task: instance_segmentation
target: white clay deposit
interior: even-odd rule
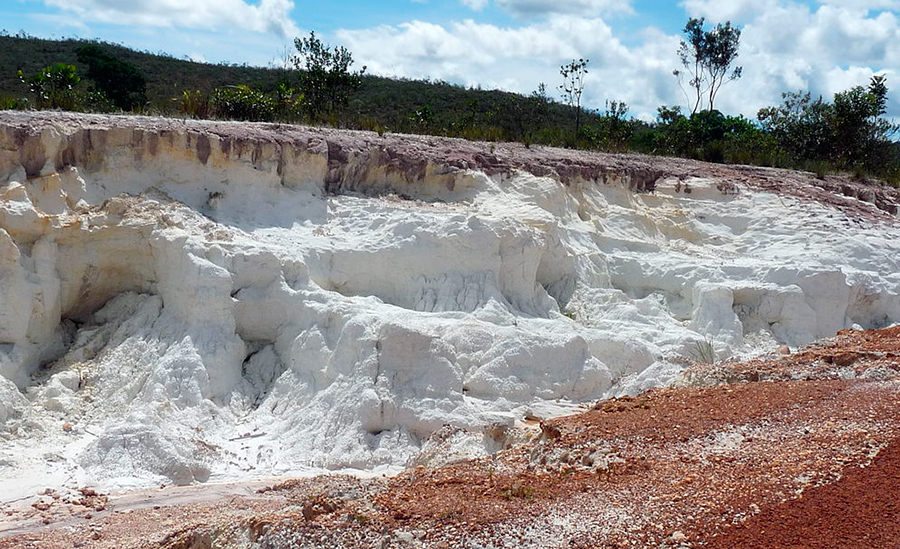
[[[603,181],[473,167],[448,169],[429,157],[412,170],[386,152],[359,156],[380,142],[373,133],[357,146],[335,147],[329,136],[352,141],[349,133],[269,129],[265,126],[3,112],[0,118],[0,481],[7,501],[37,488],[88,483],[107,488],[208,481],[350,469],[376,473],[398,471],[414,458],[429,436],[447,423],[491,436],[455,443],[456,451],[469,456],[494,450],[499,432],[529,414],[555,415],[600,398],[669,383],[702,346],[710,342],[719,359],[771,351],[780,344],[797,346],[851,327],[879,328],[900,321],[900,229],[890,222],[861,220],[830,206],[708,178],[660,178],[648,193],[626,175],[607,174]]]

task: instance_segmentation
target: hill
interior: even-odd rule
[[[231,64],[211,64],[179,59],[162,52],[137,51],[117,44],[74,39],[54,40],[24,36],[0,36],[0,99],[27,96],[26,86],[17,77],[18,68],[30,75],[51,64],[60,62],[79,66],[75,49],[86,44],[99,44],[114,57],[137,67],[146,78],[150,110],[173,114],[176,108],[175,99],[185,90],[208,92],[218,87],[242,84],[267,92],[275,90],[279,82],[296,80],[296,73],[283,69]],[[423,113],[430,125],[447,126],[452,124],[491,125],[511,128],[517,123],[507,114],[510,103],[524,100],[521,95],[495,90],[470,89],[445,82],[398,79],[367,75],[362,78],[362,86],[351,98],[344,125],[356,127],[362,125],[381,126],[395,130],[415,131],[416,111]],[[544,123],[548,127],[569,124],[573,117],[571,107],[552,102],[548,107]]]
[[[178,95],[185,89],[196,89],[207,91],[220,86],[243,83],[265,88],[272,88],[283,75],[283,71],[267,68],[233,65],[215,65],[174,58],[168,54],[136,51],[123,46],[104,42],[100,44],[114,56],[137,67],[147,79],[148,97],[155,108],[165,109],[171,105],[170,99]],[[22,95],[27,91],[16,75],[17,69],[22,69],[27,76],[33,74],[43,67],[58,62],[79,65],[75,50],[82,45],[95,42],[73,39],[53,40],[28,37],[0,36],[0,95],[13,97]]]

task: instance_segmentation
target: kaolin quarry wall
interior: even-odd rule
[[[10,442],[11,472],[77,476],[108,483],[181,482],[327,469],[395,470],[414,457],[431,434],[446,424],[469,430],[465,455],[495,451],[524,414],[562,414],[585,401],[671,382],[700,345],[710,344],[719,358],[748,355],[833,335],[839,329],[889,326],[900,316],[898,234],[891,195],[879,191],[868,203],[834,194],[798,173],[709,166],[683,161],[413,137],[282,126],[49,113],[4,113],[0,115],[0,427]],[[62,465],[35,458],[48,443],[65,449]],[[774,179],[784,188],[767,192]]]

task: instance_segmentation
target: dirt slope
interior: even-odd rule
[[[219,494],[172,497],[168,488],[129,499],[68,503],[43,496],[50,505],[7,511],[6,526],[16,525],[18,533],[0,540],[0,547],[162,547],[173,549],[216,547],[778,547],[900,547],[900,524],[895,494],[900,490],[900,358],[900,327],[877,331],[848,331],[792,355],[745,363],[694,367],[684,375],[685,386],[654,390],[639,397],[605,400],[580,414],[541,423],[532,436],[520,434],[526,442],[486,458],[430,470],[418,467],[392,479],[364,479],[336,476],[286,481],[257,491],[220,489]]]

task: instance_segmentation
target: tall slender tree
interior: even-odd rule
[[[587,67],[589,63],[589,59],[580,58],[560,67],[560,73],[563,78],[563,83],[559,87],[563,98],[566,103],[576,109],[575,128],[575,138],[577,142],[580,129],[581,115],[581,99],[584,88],[584,81],[585,77],[588,72]]]

